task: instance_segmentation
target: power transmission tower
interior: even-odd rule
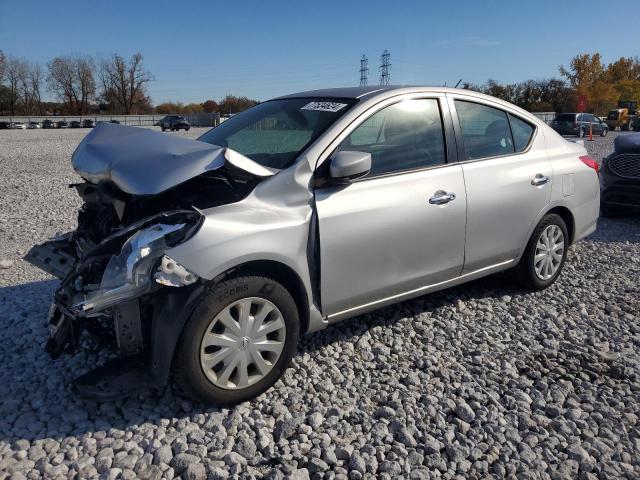
[[[390,59],[390,52],[386,48],[381,56],[381,60],[380,73],[381,71],[380,80],[380,85],[385,86],[389,86],[390,76],[390,70],[391,66]]]
[[[368,83],[368,74],[369,70],[368,65],[368,60],[366,56],[367,55],[362,55],[362,57],[360,61],[360,86],[366,86]]]

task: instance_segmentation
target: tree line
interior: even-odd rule
[[[217,112],[224,114],[237,113],[257,104],[253,99],[228,95],[218,102],[210,99],[200,103],[164,102],[154,107],[148,93],[148,85],[155,78],[144,65],[142,54],[136,53],[127,59],[118,54],[98,61],[87,55],[69,55],[56,57],[45,65],[6,55],[0,49],[0,114],[23,115],[63,114],[80,115],[101,113],[112,114],[182,113]],[[492,79],[481,85],[463,83],[463,88],[479,91],[508,101],[532,112],[546,111],[559,113],[577,110],[579,96],[584,95],[587,100],[587,111],[600,115],[604,114],[621,100],[640,101],[640,61],[638,57],[623,57],[606,65],[599,53],[574,56],[568,66],[559,66],[559,77],[539,80],[530,80],[509,84],[502,84]],[[46,91],[54,95],[57,102],[42,101]]]
[[[469,83],[462,84],[463,88],[482,92],[510,102],[532,112],[577,112],[579,97],[583,94],[587,99],[587,112],[603,115],[609,110],[617,106],[618,101],[640,101],[640,59],[636,57],[622,57],[609,64],[604,63],[599,53],[575,55],[567,67],[562,64],[559,68],[560,77],[540,80],[530,80],[509,84],[503,84],[491,79],[481,86]]]
[[[126,59],[117,54],[97,62],[91,57],[86,55],[71,55],[54,57],[45,67],[36,62],[30,62],[23,58],[7,56],[0,50],[0,112],[15,115],[71,114],[82,115],[101,112],[106,113],[125,114],[146,113],[153,110],[147,91],[148,84],[153,80],[153,75],[143,66],[143,57],[139,52]],[[57,102],[42,101],[46,90],[56,98]]]
[[[155,112],[162,114],[172,113],[189,114],[204,112],[208,113],[217,112],[222,115],[241,112],[260,103],[245,96],[238,97],[233,95],[226,95],[223,99],[218,102],[210,99],[202,103],[194,103],[184,104],[180,102],[166,102],[159,104],[155,107]]]
[[[222,114],[237,113],[257,104],[256,100],[228,95],[218,102],[213,100],[185,105],[181,103],[166,102],[154,107],[148,93],[148,86],[155,78],[144,65],[142,53],[136,53],[127,59],[118,54],[98,61],[87,55],[68,55],[55,57],[45,65],[4,54],[0,49],[0,114],[17,115],[43,115],[60,114],[65,115],[179,113],[218,112]],[[55,102],[43,101],[47,92],[53,95]]]

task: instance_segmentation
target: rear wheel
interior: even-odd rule
[[[542,290],[554,283],[562,270],[566,258],[569,242],[568,230],[564,221],[558,214],[546,214],[533,231],[524,253],[516,269],[516,277],[523,287],[533,290]]]
[[[174,361],[174,378],[188,395],[206,403],[220,405],[231,405],[251,399],[268,389],[278,380],[289,364],[296,349],[299,335],[299,318],[296,305],[290,294],[282,285],[267,277],[255,276],[242,276],[214,285],[195,309],[181,336]]]

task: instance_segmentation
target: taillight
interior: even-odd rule
[[[598,173],[599,173],[599,165],[596,160],[587,155],[583,155],[585,156],[580,156],[579,158],[584,164],[593,169]]]

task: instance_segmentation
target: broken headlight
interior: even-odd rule
[[[91,292],[84,301],[74,306],[74,309],[86,312],[99,311],[125,300],[137,297],[147,291],[159,263],[161,268],[163,261],[159,261],[167,249],[184,239],[189,227],[186,223],[170,224],[159,223],[138,230],[125,241],[119,253],[111,257],[107,264],[103,274],[99,288]],[[186,273],[182,272],[184,277],[188,277],[189,282],[184,282],[183,285],[195,282],[198,276],[180,266]]]

